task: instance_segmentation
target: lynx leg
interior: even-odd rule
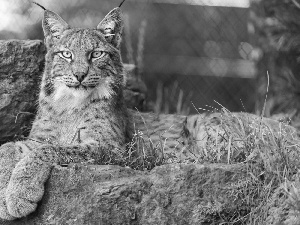
[[[23,154],[21,148],[17,146],[14,143],[10,142],[5,144],[0,147],[0,218],[7,220],[12,220],[16,218],[14,217],[8,213],[6,204],[5,195],[6,190],[12,173],[13,169],[18,161],[19,161]]]
[[[44,193],[44,184],[48,178],[52,167],[50,163],[46,163],[35,156],[36,155],[32,153],[26,156],[17,163],[15,169],[14,169],[6,191],[6,200],[8,211],[11,215],[18,218],[26,216],[35,210],[37,206],[37,203],[41,200]]]

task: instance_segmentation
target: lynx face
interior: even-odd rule
[[[79,29],[70,31],[63,35],[58,43],[54,48],[53,55],[53,59],[51,71],[51,75],[55,89],[54,99],[60,98],[70,91],[78,98],[91,95],[101,98],[109,98],[114,92],[114,85],[117,86],[122,84],[122,72],[118,71],[112,58],[118,58],[118,64],[122,64],[119,57],[112,57],[114,56],[118,56],[118,51],[110,45],[107,42],[102,34],[96,30]]]
[[[76,108],[83,104],[93,100],[108,99],[119,93],[123,87],[124,81],[124,76],[123,67],[120,55],[119,48],[123,23],[121,19],[119,9],[113,9],[95,29],[88,29],[72,28],[62,19],[56,14],[50,11],[46,11],[43,23],[43,27],[48,51],[46,58],[47,62],[43,79],[43,83],[42,90],[45,96],[49,97],[62,108],[65,105],[71,107]]]

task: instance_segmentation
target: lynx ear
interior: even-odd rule
[[[121,11],[119,7],[117,7],[110,11],[100,23],[98,24],[97,29],[98,29],[104,34],[107,41],[117,48],[119,48],[121,41],[122,32],[124,24]]]
[[[50,46],[56,42],[60,39],[63,32],[64,31],[70,28],[70,27],[60,16],[53,12],[48,10],[45,10],[44,13],[43,24],[43,28],[45,39],[47,46]]]

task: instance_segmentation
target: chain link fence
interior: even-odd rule
[[[248,0],[127,0],[122,6],[125,17],[125,33],[122,45],[122,52],[123,62],[137,65],[137,76],[144,80],[148,89],[147,109],[152,111],[170,113],[178,112],[187,114],[214,110],[223,106],[232,111],[241,111],[254,112],[256,81],[255,57],[257,57],[257,53],[251,44],[251,38],[248,34],[249,27],[248,23],[249,5]],[[1,0],[0,19],[0,39],[43,39],[41,23],[43,10],[28,0]],[[111,9],[119,5],[120,0],[36,0],[46,8],[56,12],[72,26],[81,27],[96,27],[101,20]]]

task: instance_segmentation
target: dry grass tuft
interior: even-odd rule
[[[300,151],[300,144],[298,135],[296,129],[284,123],[261,117],[245,113],[231,113],[227,109],[223,108],[220,113],[213,113],[201,122],[197,121],[196,131],[197,135],[189,136],[189,148],[183,153],[185,159],[197,163],[221,163],[232,164],[243,163],[247,168],[247,173],[250,179],[241,191],[240,199],[242,197],[249,207],[247,216],[240,220],[238,224],[264,224],[269,214],[269,210],[273,203],[274,194],[280,186],[287,183],[288,181],[294,183],[295,175],[299,171],[300,163],[299,153]],[[298,215],[300,215],[300,195],[298,189],[290,185],[285,194],[289,199],[290,204],[298,211]],[[300,188],[300,182],[298,187]]]
[[[227,215],[222,215],[222,220],[230,224],[266,224],[266,220],[270,220],[270,213],[275,212],[279,215],[283,212],[288,212],[289,221],[299,219],[300,213],[300,174],[298,173],[300,165],[300,160],[299,156],[300,148],[300,144],[297,130],[285,123],[245,113],[232,113],[223,107],[221,112],[207,115],[201,115],[189,116],[184,127],[188,132],[182,132],[186,145],[178,151],[174,150],[171,162],[208,164],[209,163],[232,164],[242,164],[246,170],[247,176],[242,180],[234,185],[232,190],[241,205],[236,207],[236,211]],[[148,133],[144,134],[136,129],[132,142],[128,144],[127,152],[111,152],[113,159],[106,164],[117,164],[140,170],[150,170],[155,167],[170,162],[170,156],[165,151],[165,141],[162,137],[155,144]]]

